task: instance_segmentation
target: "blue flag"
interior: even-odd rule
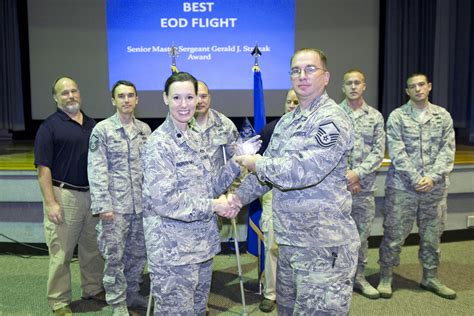
[[[256,133],[260,133],[261,129],[266,125],[266,119],[265,112],[264,97],[262,79],[260,69],[257,67],[255,67],[254,72],[254,89],[253,93],[254,99],[254,126]]]
[[[262,208],[259,200],[257,199],[250,204],[248,208],[249,212],[248,224],[247,241],[248,252],[258,257],[258,242],[259,244],[258,234],[262,234],[260,228],[259,224],[262,212]],[[258,67],[254,67],[254,124],[255,132],[259,133],[266,123],[263,87],[260,69]],[[261,253],[261,267],[260,271],[264,271],[264,259],[265,250],[262,242]]]
[[[243,141],[245,141],[251,138],[257,134],[255,130],[251,124],[248,118],[246,117],[242,124],[240,130],[239,128],[239,133],[242,140]]]

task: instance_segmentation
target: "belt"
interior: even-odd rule
[[[56,180],[53,179],[52,181],[53,185],[54,186],[66,189],[71,190],[82,192],[87,192],[89,191],[89,187],[87,186],[77,186],[63,182]]]

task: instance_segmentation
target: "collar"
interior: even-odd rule
[[[410,100],[404,105],[403,109],[411,118],[417,121],[418,121],[418,112],[414,109],[415,106],[411,100]],[[426,121],[429,121],[433,115],[436,111],[435,107],[429,101],[426,110]]]
[[[64,111],[59,108],[57,108],[57,112],[56,112],[63,121],[69,121],[67,120],[75,121],[68,115],[67,115],[65,111]],[[81,109],[80,111],[83,116],[83,121],[85,121],[87,117]]]
[[[292,118],[294,119],[300,117],[300,116],[305,118],[306,119],[310,116],[322,106],[329,100],[329,96],[325,90],[324,93],[319,97],[313,100],[310,104],[306,110],[302,111],[299,105],[295,110],[290,113],[294,113],[293,114]]]
[[[176,143],[180,145],[186,142],[187,138],[192,135],[189,134],[192,133],[198,133],[196,120],[193,117],[188,123],[188,127],[187,134],[188,132],[188,137],[184,136],[186,135],[177,127],[176,126],[171,118],[169,112],[164,123],[164,129],[167,134],[171,136]]]
[[[203,131],[207,130],[212,127],[219,127],[223,125],[223,123],[221,119],[217,113],[217,111],[216,111],[211,108],[210,107],[208,114],[207,120],[204,125],[200,126],[199,125],[196,120],[196,124],[197,128],[202,130]]]
[[[82,125],[81,125],[71,118],[62,110],[58,108],[55,114],[59,116],[59,118],[63,121],[70,121],[75,123],[83,127],[84,128],[90,128],[94,127],[95,123],[95,121],[89,117],[81,110],[79,111],[82,113],[83,117]]]
[[[344,99],[340,104],[347,113],[354,113],[354,112],[351,106],[348,104],[347,99]],[[359,110],[361,110],[366,114],[370,113],[369,112],[369,106],[365,101],[363,98],[363,103]]]
[[[121,121],[118,113],[116,112],[111,118],[111,120],[113,123],[116,130],[117,130],[124,127]],[[136,117],[132,116],[131,124],[138,129],[139,129],[136,123],[135,118]]]

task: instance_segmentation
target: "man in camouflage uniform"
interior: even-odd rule
[[[229,159],[232,155],[231,144],[236,142],[239,137],[238,130],[232,121],[220,112],[210,108],[211,102],[211,96],[207,84],[202,81],[198,81],[198,95],[196,111],[194,116],[196,120],[196,127],[200,132],[203,144],[208,148],[208,152],[210,156],[212,165],[218,170],[224,165],[224,151],[225,149],[226,159]]]
[[[103,283],[106,291],[106,300],[112,307],[114,315],[129,315],[127,306],[146,308],[147,300],[138,294],[143,271],[146,261],[146,254],[143,230],[142,201],[142,167],[140,158],[142,154],[142,149],[151,131],[148,125],[140,121],[134,117],[134,111],[139,101],[136,89],[133,83],[126,81],[118,81],[112,88],[112,102],[117,111],[114,115],[96,125],[92,133],[90,140],[88,162],[88,172],[92,201],[92,213],[100,215],[100,221],[97,227],[99,249],[105,260]]]
[[[330,78],[324,53],[317,49],[303,49],[296,52],[291,59],[291,81],[300,103],[298,108],[282,117],[275,129],[269,145],[263,157],[257,155],[236,157],[237,161],[254,172],[245,178],[233,196],[228,197],[231,202],[247,204],[273,187],[273,219],[275,238],[279,247],[277,279],[277,306],[279,315],[347,314],[349,311],[352,293],[352,285],[357,263],[357,255],[360,244],[356,226],[351,216],[351,195],[346,186],[347,159],[353,144],[353,131],[350,117],[324,92]]]
[[[339,104],[353,121],[355,138],[354,145],[348,163],[348,169],[346,173],[348,188],[352,195],[352,210],[351,215],[356,223],[361,243],[355,280],[354,288],[360,291],[362,295],[371,299],[379,299],[379,292],[365,280],[364,271],[368,254],[368,240],[375,215],[375,200],[374,193],[376,189],[375,185],[376,171],[380,166],[383,160],[385,148],[385,141],[384,120],[380,112],[367,104],[363,97],[366,88],[365,75],[359,70],[351,69],[344,74],[342,90],[346,98]]]
[[[205,315],[212,277],[212,259],[220,250],[220,240],[217,225],[217,216],[234,217],[240,208],[231,209],[225,197],[215,198],[225,192],[234,179],[240,172],[240,167],[232,159],[216,173],[212,162],[209,147],[203,145],[193,117],[197,101],[197,81],[189,73],[181,72],[172,75],[166,82],[163,97],[165,103],[169,108],[169,113],[164,123],[152,133],[146,145],[143,157],[144,173],[143,195],[144,199],[144,228],[153,295],[155,299],[154,315]]]
[[[198,90],[196,111],[194,116],[197,124],[195,125],[201,135],[203,146],[206,146],[211,160],[211,164],[214,168],[215,173],[225,164],[225,160],[229,159],[233,156],[232,144],[236,142],[240,136],[235,124],[223,114],[211,108],[211,95],[208,87],[206,83],[202,81],[198,81]],[[229,239],[232,235],[232,230],[225,229],[232,227],[229,220],[221,217],[218,217],[218,224],[222,238]],[[232,187],[238,186],[238,180],[236,180]]]
[[[437,277],[437,270],[439,263],[439,255],[440,233],[443,207],[442,203],[447,193],[448,175],[453,168],[455,147],[455,138],[452,118],[445,109],[429,102],[428,98],[432,85],[425,74],[416,73],[408,77],[406,92],[410,99],[407,103],[396,109],[390,115],[387,122],[387,141],[391,162],[386,182],[384,222],[384,236],[380,248],[380,282],[377,289],[382,297],[388,298],[392,297],[392,267],[399,265],[401,248],[416,219],[419,229],[420,240],[419,259],[423,267],[423,275],[421,287],[447,299],[455,299],[456,292],[442,284]]]

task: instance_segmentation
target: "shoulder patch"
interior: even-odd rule
[[[94,133],[91,137],[89,144],[89,149],[91,152],[95,152],[98,148],[98,144],[99,140],[97,136]]]
[[[335,144],[338,139],[340,132],[336,125],[331,121],[323,124],[319,126],[319,128],[317,132],[316,139],[318,143],[321,147],[327,148],[331,147]]]

